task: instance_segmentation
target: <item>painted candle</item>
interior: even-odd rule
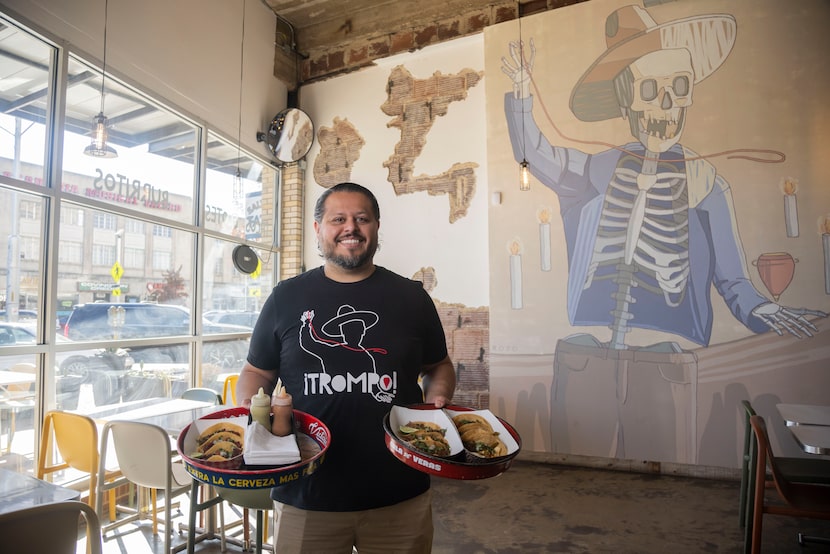
[[[819,227],[821,234],[824,259],[825,293],[830,296],[830,214],[821,218]]]
[[[783,184],[785,225],[787,237],[793,238],[799,236],[799,228],[797,208],[797,197],[796,193],[797,187],[797,180],[790,178],[786,178]]]
[[[510,294],[512,309],[522,309],[522,278],[521,255],[521,245],[518,239],[514,239],[508,246],[509,254]]]
[[[551,271],[551,248],[550,225],[551,211],[549,207],[543,206],[537,212],[537,219],[539,222],[540,259],[541,271]]]
[[[822,236],[822,242],[824,257],[825,285],[825,293],[830,296],[830,233],[824,233]]]

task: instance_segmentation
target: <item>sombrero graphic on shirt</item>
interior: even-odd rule
[[[635,5],[629,5],[616,10],[607,17],[605,28],[607,49],[582,76],[573,89],[570,100],[571,111],[582,121],[601,121],[621,116],[620,107],[614,91],[614,78],[633,62],[649,53],[671,49],[685,49],[689,52],[694,73],[694,84],[699,83],[719,68],[731,51],[736,39],[737,24],[733,16],[726,14],[701,15],[658,24],[654,20],[645,9]]]
[[[377,323],[379,318],[377,314],[373,312],[358,310],[349,305],[343,305],[338,308],[338,315],[334,317],[322,325],[321,331],[329,336],[342,336],[341,326],[347,323],[355,321],[361,321],[367,330]]]

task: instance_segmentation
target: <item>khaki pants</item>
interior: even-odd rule
[[[369,510],[349,512],[330,512],[302,510],[278,502],[274,503],[275,521],[274,530],[275,552],[279,554],[351,554],[354,548],[361,554],[427,554],[431,552],[433,533],[431,491],[427,492],[412,499],[390,506]]]

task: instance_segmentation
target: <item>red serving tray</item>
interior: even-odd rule
[[[514,427],[501,418],[495,416],[517,443],[518,449],[506,456],[493,459],[482,458],[465,451],[455,456],[448,458],[434,457],[419,451],[397,437],[391,427],[389,414],[385,415],[383,422],[385,433],[385,442],[390,452],[399,460],[411,467],[422,472],[446,478],[462,480],[471,480],[495,477],[508,469],[514,459],[521,449],[521,439]],[[412,409],[433,410],[437,408],[432,404],[419,404],[405,407]],[[473,408],[449,405],[445,409],[457,411],[475,411]]]
[[[177,449],[182,458],[185,467],[194,479],[218,487],[234,489],[263,489],[282,485],[309,476],[323,463],[331,441],[331,435],[327,426],[319,419],[305,412],[293,410],[296,431],[308,436],[320,447],[320,451],[311,457],[294,464],[265,468],[259,467],[248,469],[244,466],[237,469],[221,469],[207,465],[198,460],[189,457],[184,451],[184,440],[192,424],[185,427],[179,435],[177,442]],[[214,412],[199,419],[221,419],[249,415],[249,409],[242,407],[237,407]]]

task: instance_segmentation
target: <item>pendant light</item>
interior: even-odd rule
[[[523,158],[520,164],[520,170],[519,191],[530,191],[530,179],[528,163],[526,159],[525,150],[525,116],[523,112],[522,117],[522,152]],[[521,2],[517,2],[517,11],[519,34],[519,44],[520,64],[521,80],[524,80],[525,63],[522,37],[521,20]]]
[[[240,167],[241,159],[241,130],[242,108],[242,96],[244,76],[244,56],[246,0],[242,0],[242,13],[240,59],[239,93],[238,102],[238,117],[237,140],[237,150],[236,171],[233,178],[232,191],[234,202],[241,204],[243,191],[243,186]]]
[[[105,20],[103,36],[103,61],[101,81],[101,107],[99,113],[93,118],[92,137],[92,141],[83,151],[85,155],[101,158],[116,158],[118,155],[115,149],[107,144],[108,133],[107,129],[108,125],[107,117],[104,114],[104,109],[106,66],[107,33],[108,15],[108,0],[105,0]]]
[[[520,176],[519,189],[522,191],[530,191],[530,186],[528,162],[524,158],[520,164]]]
[[[242,12],[242,36],[240,58],[239,99],[236,171],[233,180],[233,199],[241,204],[243,191],[243,186],[240,167],[241,157],[241,140],[242,98],[244,70],[245,15],[246,0],[242,0],[243,7]],[[238,244],[232,249],[232,261],[235,268],[244,275],[253,275],[261,266],[261,262],[253,248],[244,244]]]

